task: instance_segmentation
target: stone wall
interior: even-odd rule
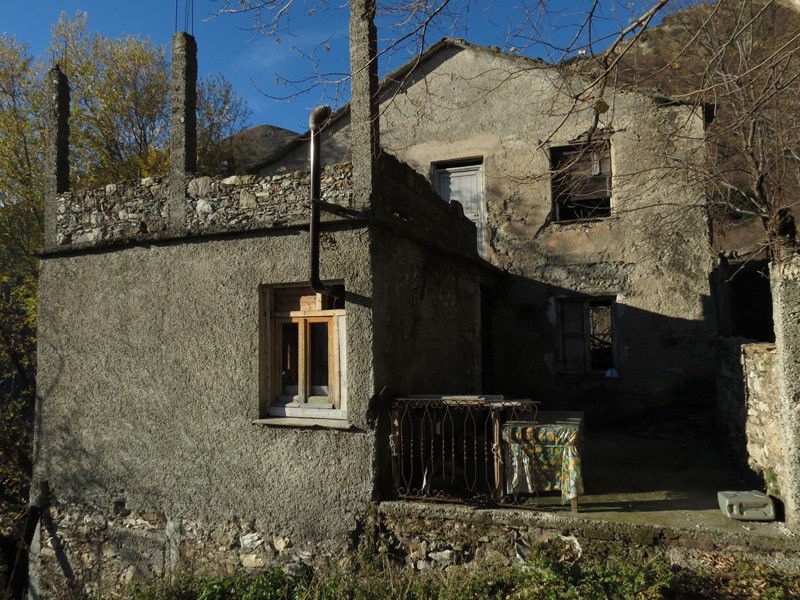
[[[184,218],[172,228],[168,208],[169,192],[166,176],[146,178],[139,181],[111,184],[101,188],[60,194],[57,201],[57,216],[56,245],[63,246],[112,243],[128,239],[138,240],[159,239],[168,235],[209,233],[285,226],[308,222],[310,178],[306,170],[275,176],[235,176],[220,179],[204,176],[189,177],[186,186]],[[322,200],[349,208],[352,198],[350,164],[328,166],[321,175]]]
[[[43,516],[35,543],[38,547],[39,560],[34,565],[33,576],[37,581],[41,598],[69,598],[71,594],[109,597],[121,593],[134,581],[148,580],[152,581],[181,570],[188,570],[199,573],[229,575],[249,570],[260,571],[280,566],[290,574],[297,574],[342,557],[347,550],[345,541],[339,547],[329,544],[304,542],[235,518],[210,524],[193,520],[173,519],[160,512],[144,513],[131,511],[121,504],[103,509],[86,505],[53,503]]]
[[[764,479],[769,493],[780,498],[786,483],[786,461],[777,383],[776,349],[774,344],[761,343],[742,345],[742,361],[745,378],[745,397],[747,412],[746,429],[748,461],[750,467]]]
[[[123,505],[105,508],[54,503],[44,515],[35,542],[39,557],[32,573],[42,598],[64,599],[83,595],[117,597],[134,581],[151,580],[183,570],[201,574],[257,573],[279,566],[292,575],[306,574],[310,569],[347,569],[358,553],[365,558],[391,562],[418,571],[484,567],[506,567],[520,564],[538,545],[555,543],[572,545],[578,557],[624,551],[636,559],[665,555],[673,564],[696,566],[716,553],[745,558],[795,571],[800,570],[800,543],[791,540],[763,538],[756,540],[742,533],[710,533],[691,529],[665,529],[654,526],[571,518],[528,510],[488,510],[456,505],[402,502],[387,502],[369,508],[357,533],[340,544],[311,543],[236,519],[210,524],[194,520],[169,519],[165,514],[132,512]]]
[[[727,338],[720,341],[719,355],[720,359],[717,380],[717,404],[720,426],[727,440],[732,455],[741,467],[748,468],[763,481],[769,494],[781,499],[787,484],[787,462],[778,384],[777,351],[774,343],[750,343],[742,338]]]
[[[588,519],[576,519],[540,511],[476,508],[463,506],[415,502],[386,502],[378,506],[376,520],[379,552],[412,568],[421,571],[433,569],[449,570],[458,566],[507,566],[520,563],[539,545],[553,542],[572,545],[577,555],[587,554],[597,556],[607,555],[612,548],[614,552],[626,552],[633,558],[664,556],[677,565],[690,565],[702,556],[708,557],[716,553],[741,557],[800,570],[800,545],[796,541],[761,539],[757,541],[741,533],[672,528]]]
[[[392,155],[384,152],[378,163],[378,172],[380,179],[380,201],[373,203],[376,216],[385,223],[400,231],[404,237],[449,254],[477,258],[476,231],[475,226],[464,214],[461,204],[454,201],[446,204],[435,191],[428,180]]]
[[[168,190],[165,177],[154,177],[135,182],[113,183],[97,189],[65,193],[57,198],[57,216],[56,243],[61,246],[94,243],[102,241],[123,239],[129,237],[160,233],[166,230],[168,222],[167,208]]]

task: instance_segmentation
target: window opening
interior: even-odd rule
[[[560,303],[560,315],[562,342],[562,367],[565,372],[582,373],[595,373],[604,372],[615,368],[614,347],[614,334],[613,301],[609,299],[562,299]]]
[[[553,175],[551,181],[555,220],[560,221],[583,220],[609,217],[611,213],[611,173],[610,142],[604,141],[599,143],[576,145],[551,149],[551,163]]]
[[[344,404],[340,386],[343,379],[344,363],[343,359],[344,317],[345,313],[342,300],[314,293],[310,288],[274,288],[270,290],[271,353],[272,361],[270,382],[268,382],[269,414],[273,416],[309,416],[306,411],[314,409],[321,418],[343,418]],[[330,409],[331,417],[321,416],[319,409]]]

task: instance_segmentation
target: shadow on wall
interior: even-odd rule
[[[717,309],[719,324],[719,335],[724,337],[735,336],[762,342],[775,342],[775,336],[773,327],[772,304],[769,269],[769,262],[766,258],[729,260],[723,256],[719,258],[717,266],[709,277],[717,300]]]
[[[665,406],[713,403],[716,361],[715,354],[714,313],[710,296],[702,298],[702,318],[695,320],[667,316],[632,306],[625,297],[630,291],[623,264],[614,285],[604,289],[596,282],[588,282],[595,292],[587,294],[513,275],[508,277],[503,288],[492,300],[490,327],[493,339],[486,346],[484,360],[493,375],[491,388],[483,392],[540,400],[543,409],[580,410],[587,412],[587,421],[594,424],[644,414]]]
[[[112,531],[105,516],[99,513],[93,514],[87,499],[104,484],[101,457],[92,451],[84,436],[65,419],[61,422],[44,424],[42,420],[42,406],[53,391],[59,388],[64,368],[64,357],[58,355],[58,371],[52,378],[49,388],[38,392],[33,455],[35,469],[31,495],[31,504],[41,509],[39,520],[39,571],[52,589],[39,591],[60,597],[66,592],[79,595],[93,586],[100,590],[105,576],[102,557],[120,558],[128,565],[133,565],[137,574],[149,575],[163,571],[165,566],[164,541],[159,535],[139,534],[124,540],[127,532],[121,528]],[[110,506],[98,506],[95,510],[120,518],[130,513],[122,499]],[[59,473],[59,483],[62,489],[52,490],[46,474]],[[140,495],[156,497],[157,491],[154,485],[150,490],[137,490]],[[41,442],[44,435],[48,436],[47,452],[43,454]],[[69,503],[74,501],[78,505],[85,505],[79,513]],[[120,499],[124,497],[124,489],[119,488]],[[160,514],[152,517],[160,520]],[[80,402],[74,405],[79,410]]]

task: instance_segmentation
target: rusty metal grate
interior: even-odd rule
[[[501,425],[507,421],[535,421],[538,403],[528,400],[506,400],[501,396],[414,396],[394,399],[391,406],[391,432],[389,441],[392,458],[394,494],[399,498],[408,499],[505,505],[510,504],[523,505],[531,502],[530,495],[508,493],[505,485],[500,435]]]

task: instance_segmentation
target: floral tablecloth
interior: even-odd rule
[[[561,490],[562,504],[584,493],[581,466],[580,449],[583,431],[583,412],[559,412],[539,411],[536,421],[509,421],[502,425],[501,431],[506,493],[513,494],[541,491]]]

